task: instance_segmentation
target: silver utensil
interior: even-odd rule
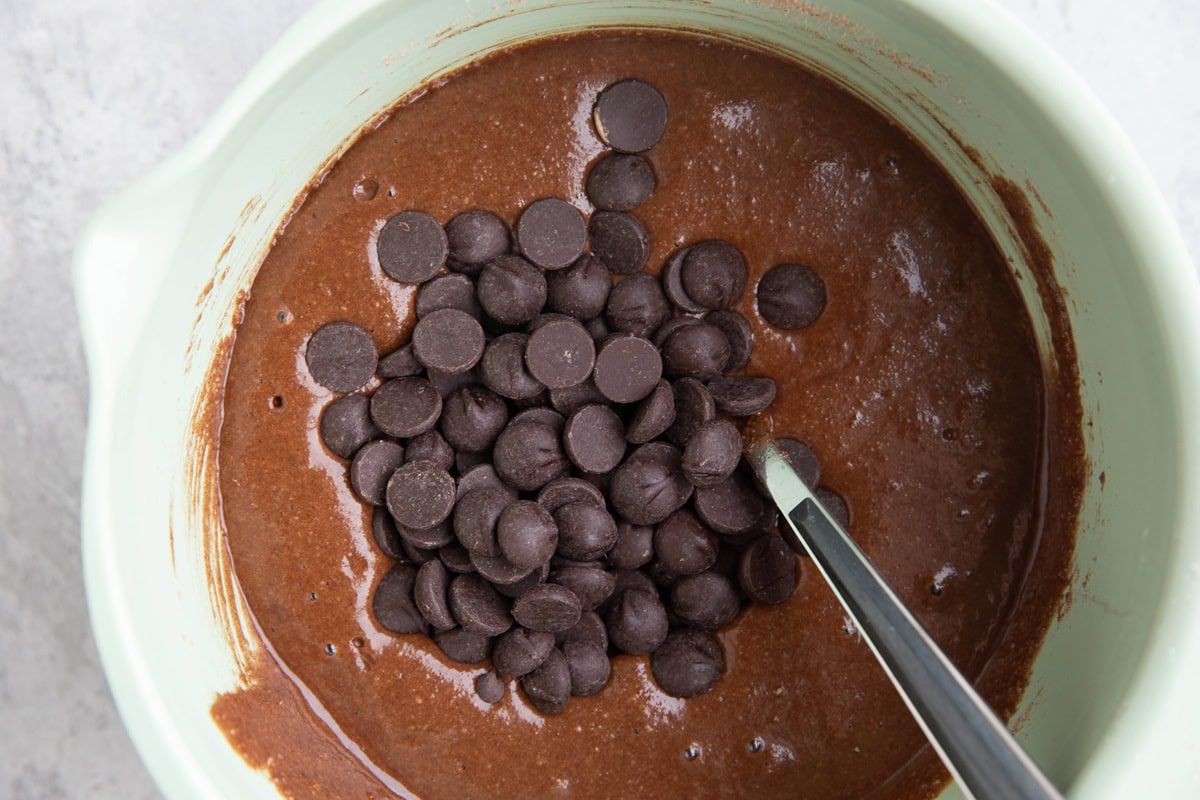
[[[1058,793],[983,700],[938,647],[861,550],[798,477],[772,440],[750,436],[745,440],[745,455],[789,524],[781,533],[808,552],[892,681],[930,741],[964,792],[977,800],[1062,800]]]

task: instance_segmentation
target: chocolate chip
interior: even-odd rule
[[[377,242],[377,255],[383,271],[396,281],[407,283],[419,283],[433,277],[445,263],[448,252],[447,236],[441,225],[431,216],[421,211],[406,211],[391,217],[379,232]]]
[[[574,502],[590,502],[601,508],[606,507],[604,494],[596,486],[582,479],[569,477],[553,480],[540,490],[536,501],[552,514],[567,504]]]
[[[653,442],[639,448],[613,473],[610,491],[610,499],[616,512],[627,521],[637,524],[650,525],[659,523],[687,502],[694,490],[682,472],[681,453],[677,447],[661,442]]]
[[[660,380],[653,391],[639,403],[626,429],[626,439],[632,444],[642,444],[648,442],[662,434],[671,426],[675,418],[674,393],[670,384],[664,380]]]
[[[423,529],[411,528],[398,524],[396,525],[397,531],[402,541],[402,548],[406,543],[411,548],[417,548],[428,551],[434,551],[455,541],[452,525],[448,519],[432,527]]]
[[[782,603],[791,596],[796,586],[796,561],[793,552],[782,538],[776,535],[764,535],[754,540],[742,553],[738,564],[737,577],[741,589],[754,602],[769,605]]]
[[[716,572],[709,571],[682,577],[671,591],[670,602],[672,612],[688,625],[709,630],[716,630],[732,622],[740,610],[741,602],[736,589],[728,578]]]
[[[486,450],[493,445],[500,433],[508,422],[508,410],[504,400],[486,388],[475,384],[460,388],[449,396],[442,411],[439,427],[443,436],[450,445],[458,451],[477,452]]]
[[[518,567],[502,556],[492,557],[482,555],[478,553],[471,553],[470,557],[476,572],[487,580],[499,591],[502,586],[510,586],[521,583],[536,571],[536,567]],[[540,579],[530,582],[534,584],[541,583]]]
[[[557,584],[540,584],[532,587],[515,600],[512,607],[513,618],[524,627],[533,630],[553,633],[570,629],[578,622],[582,610],[579,598],[567,587]]]
[[[519,678],[536,669],[544,663],[555,646],[555,636],[548,632],[531,630],[515,626],[497,639],[493,647],[492,660],[495,670],[503,676],[514,678]]]
[[[584,324],[585,328],[597,343],[607,338],[611,332],[602,316],[598,316],[586,321]]]
[[[666,128],[668,111],[666,101],[658,90],[646,82],[635,79],[627,79],[607,86],[598,96],[593,113],[594,124],[601,139],[615,150],[632,153],[648,150],[658,142]]]
[[[375,588],[372,604],[372,609],[376,622],[385,630],[398,634],[426,633],[428,628],[415,603],[413,593],[417,572],[417,568],[409,564],[394,564]]]
[[[645,573],[658,590],[665,592],[673,588],[678,582],[681,576],[669,569],[664,562],[656,558],[646,569]]]
[[[423,460],[432,462],[443,469],[449,470],[455,465],[455,452],[437,430],[430,430],[410,439],[405,446],[406,454],[406,462],[410,462]]]
[[[849,508],[843,497],[835,491],[824,486],[820,486],[813,491],[816,498],[839,524],[844,529],[849,530],[851,520]]]
[[[734,245],[722,240],[706,240],[691,247],[680,268],[680,278],[681,284],[688,297],[697,304],[707,309],[718,309],[727,308],[739,299],[744,291],[747,279],[747,269],[744,257]]]
[[[427,368],[453,374],[466,372],[478,362],[483,353],[485,341],[483,329],[475,318],[460,310],[447,308],[433,312],[418,321],[411,335],[415,357]]]
[[[480,463],[463,470],[460,466],[460,473],[457,492],[457,500],[461,501],[466,494],[477,489],[488,488],[500,491],[514,501],[518,498],[518,492],[501,480],[490,463]]]
[[[417,318],[422,319],[438,310],[449,309],[459,310],[474,318],[478,318],[482,312],[476,298],[474,281],[462,274],[445,274],[437,277],[422,284],[417,292],[414,307]]]
[[[550,568],[548,562],[530,570],[526,576],[512,583],[494,583],[496,590],[504,596],[513,599],[518,597],[530,588],[546,581]]]
[[[724,372],[734,372],[742,369],[748,364],[752,352],[754,337],[750,324],[743,315],[733,309],[718,309],[705,315],[702,320],[720,329],[730,344],[730,355],[723,369]]]
[[[447,264],[450,269],[473,277],[478,275],[486,263],[509,252],[512,244],[508,227],[497,215],[481,210],[471,210],[455,216],[446,226],[448,245],[448,257]]]
[[[633,570],[649,563],[654,554],[653,542],[654,528],[650,526],[636,525],[622,520],[617,527],[618,534],[616,542],[607,555],[608,560],[615,568]]]
[[[438,549],[438,557],[449,571],[458,574],[463,574],[476,571],[471,561],[470,552],[455,540],[447,545]]]
[[[594,473],[605,473],[615,468],[625,455],[626,444],[624,427],[619,417],[606,405],[593,404],[582,407],[573,413],[567,421],[563,435],[564,450],[575,466],[583,472]]]
[[[703,487],[716,485],[730,476],[741,460],[742,450],[742,438],[736,427],[726,420],[715,419],[700,425],[689,439],[683,453],[682,468],[685,475],[694,486]]]
[[[372,511],[372,536],[378,547],[385,556],[393,560],[399,561],[405,559],[400,535],[390,514],[385,507],[377,506]]]
[[[591,374],[595,361],[595,345],[592,338],[579,322],[571,318],[564,317],[545,323],[530,335],[525,354],[526,366],[533,377],[551,389],[562,389],[583,383]]]
[[[550,390],[550,398],[553,408],[564,416],[568,416],[582,406],[592,403],[602,403],[607,402],[607,398],[598,391],[593,380],[588,380],[575,386]]]
[[[386,495],[387,505],[397,523],[408,528],[425,529],[433,528],[448,518],[455,505],[455,483],[448,471],[429,461],[410,461],[396,469],[387,483]]]
[[[653,338],[655,345],[661,348],[668,337],[680,328],[690,325],[698,324],[704,320],[697,317],[689,316],[679,316],[668,320],[661,325],[655,332]]]
[[[674,443],[680,446],[684,446],[696,430],[705,423],[715,418],[716,414],[715,404],[708,390],[700,381],[689,377],[675,381],[672,386],[675,406],[675,418],[666,435]]]
[[[547,291],[545,278],[541,270],[519,256],[502,256],[486,264],[479,278],[477,294],[481,306],[491,318],[504,325],[521,325],[534,318],[542,309],[546,301]]]
[[[416,574],[414,590],[415,604],[425,620],[436,629],[449,630],[457,625],[449,606],[447,595],[450,578],[445,566],[439,559],[433,559],[422,565]]]
[[[503,699],[505,692],[505,686],[503,681],[495,671],[490,670],[477,676],[474,684],[477,696],[485,703],[492,705]]]
[[[602,314],[612,286],[611,274],[603,261],[593,254],[585,254],[567,268],[549,273],[546,277],[547,285],[547,308],[582,321],[590,320]]]
[[[666,373],[675,378],[685,377],[708,379],[720,374],[731,353],[729,342],[719,328],[703,322],[681,327],[665,339],[662,350],[662,359]]]
[[[510,494],[501,489],[487,487],[471,490],[461,497],[453,511],[453,529],[460,543],[469,551],[492,557],[502,555],[497,540],[496,527],[502,512],[514,499]]]
[[[660,277],[665,293],[672,303],[685,313],[698,314],[708,310],[688,296],[682,284],[681,272],[684,261],[690,252],[692,247],[685,247],[676,251],[667,259],[660,273]]]
[[[426,377],[444,400],[462,387],[480,383],[480,379],[475,368],[459,373],[449,373],[434,369],[426,370]]]
[[[566,418],[555,410],[545,406],[536,406],[526,409],[512,416],[511,423],[526,422],[533,422],[545,425],[560,434],[565,425]]]
[[[532,491],[540,488],[563,473],[567,467],[567,461],[562,451],[558,434],[548,426],[534,422],[524,422],[515,424],[510,423],[500,434],[493,449],[493,463],[500,478],[520,491]]]
[[[522,333],[509,333],[498,337],[489,342],[480,361],[479,370],[481,379],[486,386],[498,395],[512,399],[527,399],[535,397],[545,389],[544,385],[529,372],[525,362],[525,354],[529,337]]]
[[[572,628],[555,635],[557,644],[561,647],[571,642],[588,642],[594,644],[607,653],[608,643],[608,635],[604,622],[596,612],[584,610],[581,614],[579,622]]]
[[[367,383],[374,374],[378,361],[375,345],[369,334],[362,327],[346,322],[335,322],[323,326],[312,334],[307,344],[305,357],[310,374],[318,384],[334,391],[353,392]]]
[[[792,438],[782,437],[776,440],[777,445],[793,469],[804,483],[811,489],[818,485],[821,472],[820,462],[815,453],[806,443]]]
[[[735,471],[729,478],[713,486],[696,489],[693,504],[697,514],[709,527],[721,534],[740,535],[754,530],[763,516],[765,501],[747,476],[742,471]]]
[[[407,343],[379,360],[376,372],[382,379],[417,376],[423,372],[424,368],[413,353],[411,343]]]
[[[615,576],[601,568],[581,567],[566,567],[551,571],[549,578],[550,582],[562,585],[568,588],[578,597],[583,610],[593,610],[611,595],[615,587]]]
[[[558,544],[558,528],[550,512],[543,506],[533,501],[519,500],[505,508],[499,518],[497,526],[497,537],[500,550],[504,557],[518,567],[532,568],[549,561]]]
[[[617,534],[615,521],[606,509],[586,499],[566,504],[554,512],[553,516],[559,532],[558,554],[566,558],[583,561],[598,558],[606,553],[615,543]]]
[[[627,591],[636,590],[646,592],[658,598],[658,588],[647,573],[638,569],[619,569],[614,572],[615,584],[611,597],[614,601]]]
[[[491,637],[500,635],[511,627],[513,619],[509,609],[509,603],[482,577],[474,573],[457,575],[451,580],[449,591],[449,603],[455,618],[463,630]]]
[[[531,203],[522,213],[517,224],[516,237],[522,254],[532,263],[547,270],[560,269],[569,265],[581,256],[587,243],[587,226],[581,213],[568,202],[557,198],[544,198]]]
[[[605,314],[609,327],[615,331],[629,333],[648,339],[670,317],[670,309],[657,277],[643,273],[628,276],[616,284],[609,296]]]
[[[386,434],[401,438],[413,437],[431,429],[437,422],[442,410],[442,399],[438,392],[428,380],[415,377],[391,379],[376,390],[371,399],[371,416],[376,425]]]
[[[619,403],[631,403],[642,399],[654,390],[662,376],[663,363],[657,348],[646,339],[629,334],[616,334],[602,344],[596,357],[593,379],[600,394],[611,401]]]
[[[729,416],[740,417],[752,416],[764,410],[773,403],[777,392],[775,381],[768,377],[750,376],[719,376],[709,381],[707,386],[718,411]]]
[[[607,613],[606,622],[610,640],[619,650],[630,655],[648,655],[660,646],[667,636],[669,626],[666,610],[656,594],[638,589],[629,589],[616,596]]]
[[[562,651],[568,666],[571,683],[571,694],[575,696],[590,696],[599,692],[608,682],[611,672],[611,666],[606,650],[590,642],[575,641],[562,645]]]
[[[321,439],[327,448],[336,455],[344,459],[351,459],[360,447],[382,434],[370,417],[370,400],[361,394],[348,394],[331,402],[322,412],[319,426]]]
[[[614,211],[597,211],[588,222],[588,234],[593,252],[613,274],[630,275],[640,272],[646,264],[650,249],[649,235],[640,221],[630,213]]]
[[[689,698],[708,692],[721,677],[726,669],[720,645],[711,634],[700,630],[681,629],[672,632],[658,649],[652,654],[650,659],[651,671],[660,688],[668,695],[681,698]]]
[[[647,200],[655,189],[655,179],[650,163],[640,156],[620,153],[609,153],[593,165],[587,176],[585,187],[588,197],[597,209],[615,211],[629,211]]]
[[[706,527],[689,511],[681,509],[672,514],[655,528],[653,539],[654,552],[664,567],[676,575],[693,575],[705,571],[715,563],[720,543],[716,535]]]
[[[758,313],[770,324],[786,330],[798,330],[811,325],[823,312],[826,302],[826,291],[824,282],[815,271],[797,264],[782,264],[771,269],[760,279],[756,291]]]
[[[571,685],[569,669],[565,658],[556,647],[550,653],[545,662],[535,670],[521,678],[521,688],[532,705],[543,714],[554,715],[562,712],[569,698]]]
[[[386,493],[388,482],[392,475],[404,462],[404,448],[394,441],[376,440],[365,445],[357,452],[351,464],[349,478],[351,486],[362,501],[380,507],[386,503]]]
[[[474,664],[479,663],[487,659],[491,652],[493,640],[487,636],[467,631],[461,628],[455,628],[447,631],[441,631],[434,634],[434,641],[444,654],[453,661],[464,664]]]

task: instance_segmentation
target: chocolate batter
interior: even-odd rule
[[[472,681],[482,670],[451,664],[427,638],[389,636],[370,618],[370,592],[389,564],[370,539],[370,512],[351,493],[344,464],[320,445],[316,421],[332,394],[313,383],[303,359],[307,337],[324,323],[341,319],[366,327],[382,354],[408,340],[412,290],[384,276],[374,258],[374,237],[384,221],[405,208],[426,210],[443,223],[462,210],[485,207],[510,220],[537,197],[560,195],[590,212],[582,179],[602,148],[589,119],[596,93],[608,83],[634,75],[659,87],[670,105],[667,133],[649,155],[658,183],[652,198],[635,212],[652,237],[651,270],[680,244],[716,237],[734,242],[748,258],[752,286],[766,269],[788,260],[812,266],[827,283],[828,307],[813,326],[793,334],[772,328],[757,315],[751,289],[736,306],[753,324],[757,341],[746,373],[772,375],[780,386],[769,419],[775,433],[809,441],[823,462],[824,481],[845,495],[853,517],[851,531],[923,624],[1004,717],[1014,712],[1038,645],[1066,585],[1081,480],[1080,409],[1072,366],[1044,375],[1029,322],[1006,264],[967,204],[938,167],[887,118],[801,68],[745,49],[677,35],[605,33],[525,45],[471,66],[407,103],[359,140],[300,204],[253,283],[229,365],[219,446],[220,485],[227,538],[238,581],[275,658],[256,687],[218,699],[213,714],[235,743],[294,796],[352,797],[393,792],[423,797],[706,797],[917,798],[935,795],[947,778],[886,678],[815,571],[805,561],[798,590],[782,607],[751,607],[719,635],[729,670],[711,693],[682,702],[655,687],[645,658],[617,657],[609,687],[593,697],[573,698],[562,716],[542,718],[513,689],[494,707],[477,699]],[[314,746],[320,724],[287,727],[299,708],[338,727]],[[321,770],[357,747],[371,767]],[[302,687],[280,691],[283,673]]]

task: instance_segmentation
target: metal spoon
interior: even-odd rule
[[[983,700],[938,647],[860,549],[797,476],[778,447],[768,438],[746,437],[745,455],[790,526],[782,531],[785,538],[794,537],[810,555],[900,693],[932,745],[965,793],[976,800],[1062,800],[1058,793]]]

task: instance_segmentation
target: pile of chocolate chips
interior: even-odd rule
[[[351,323],[335,322],[318,329],[307,343],[306,362],[315,381],[345,395],[328,404],[319,425],[327,449],[349,461],[349,482],[361,500],[374,506],[373,535],[380,549],[396,562],[375,588],[372,610],[379,625],[397,634],[428,634],[453,661],[493,666],[475,682],[478,696],[490,704],[502,698],[506,679],[518,679],[528,700],[544,714],[562,712],[570,695],[594,695],[608,682],[613,654],[649,655],[653,678],[667,694],[685,698],[708,691],[725,671],[723,653],[712,633],[733,621],[745,603],[782,604],[797,585],[795,556],[776,531],[777,513],[743,462],[738,420],[765,410],[776,396],[771,378],[743,375],[753,344],[752,326],[732,307],[745,290],[748,272],[742,253],[728,241],[704,240],[673,253],[657,277],[643,272],[649,251],[648,233],[631,212],[654,190],[654,172],[640,153],[656,145],[667,124],[667,104],[655,87],[628,79],[601,91],[593,114],[598,133],[612,149],[589,170],[585,189],[596,210],[588,219],[561,198],[538,199],[522,211],[514,229],[488,211],[467,210],[443,226],[422,211],[405,211],[386,221],[376,242],[380,267],[395,280],[420,286],[415,301],[416,324],[409,343],[379,360],[369,333]],[[758,313],[772,325],[793,330],[812,324],[825,307],[825,285],[812,269],[787,263],[771,269],[757,285]],[[810,447],[785,438],[780,443],[805,481],[817,487],[820,465]],[[823,486],[819,494],[849,524],[845,502]],[[384,381],[371,396],[359,392],[376,374]]]

